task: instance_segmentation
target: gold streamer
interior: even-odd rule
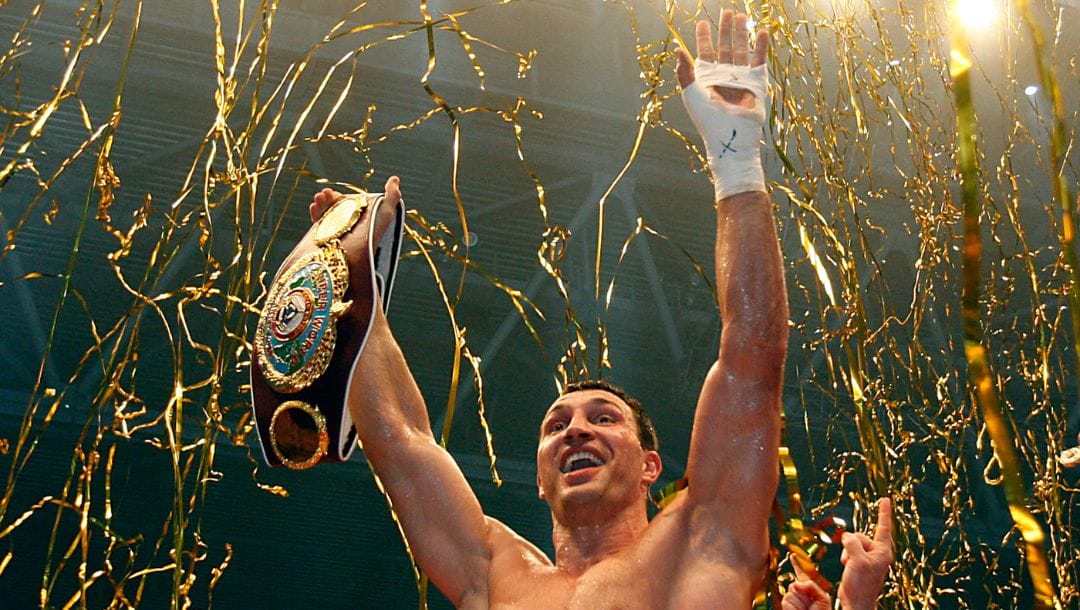
[[[1027,495],[1009,426],[1001,409],[992,377],[988,355],[984,344],[980,307],[980,276],[982,253],[982,242],[979,219],[982,212],[978,188],[979,176],[977,163],[976,122],[971,90],[970,73],[974,63],[970,55],[969,45],[962,25],[953,21],[951,45],[950,68],[957,104],[957,161],[960,173],[964,208],[964,248],[963,321],[964,349],[968,364],[968,370],[992,443],[1009,506],[1009,511],[1026,544],[1026,561],[1040,608],[1061,608],[1060,603],[1050,578],[1042,528],[1026,506]]]

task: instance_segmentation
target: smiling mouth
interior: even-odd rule
[[[587,468],[601,466],[605,463],[602,460],[588,451],[578,451],[568,456],[564,461],[560,470],[564,474]]]

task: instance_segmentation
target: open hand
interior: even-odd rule
[[[764,29],[756,31],[752,59],[750,53],[749,37],[746,32],[747,16],[743,13],[735,13],[730,9],[724,9],[718,27],[718,38],[716,46],[713,45],[712,26],[708,21],[698,21],[696,28],[696,48],[698,60],[710,62],[756,67],[764,64],[767,56],[768,44],[768,34]],[[751,109],[755,104],[754,94],[747,89],[724,87],[710,87],[710,93],[713,99],[721,99],[729,103]],[[677,64],[676,71],[679,84],[684,89],[695,81],[694,62],[690,54],[685,48],[680,47],[676,50],[677,56]]]

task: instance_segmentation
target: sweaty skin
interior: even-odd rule
[[[778,477],[777,454],[781,389],[787,342],[787,299],[771,204],[765,192],[744,192],[717,202],[715,271],[723,328],[718,355],[705,380],[696,408],[686,473],[690,482],[688,490],[649,522],[646,511],[648,489],[661,473],[660,455],[640,447],[634,417],[624,401],[604,390],[582,390],[557,398],[543,420],[537,456],[538,494],[552,508],[554,561],[502,523],[486,515],[454,460],[434,439],[421,393],[379,307],[357,371],[362,371],[363,383],[354,384],[348,402],[367,459],[388,490],[417,561],[433,582],[458,608],[627,609],[748,608],[766,570],[769,544],[767,520]],[[697,50],[700,57],[759,66],[765,60],[767,37],[759,31],[751,57],[745,17],[727,10],[721,18],[718,45],[714,46],[709,23],[698,23]],[[385,228],[401,195],[398,178],[389,179],[376,227]],[[312,219],[319,217],[340,194],[326,188],[311,203]],[[681,87],[694,80],[691,55],[680,48],[678,70]],[[737,104],[753,104],[744,90],[714,90],[712,94]]]

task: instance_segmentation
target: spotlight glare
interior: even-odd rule
[[[751,32],[753,32],[757,26],[757,22],[753,19],[752,18],[748,18],[746,24],[747,30]]]
[[[997,5],[993,0],[956,0],[953,6],[955,23],[971,31],[983,30],[997,18]]]
[[[1038,92],[1039,88],[1034,85],[1030,85],[1024,88],[1024,93],[1029,96],[1034,96]]]

